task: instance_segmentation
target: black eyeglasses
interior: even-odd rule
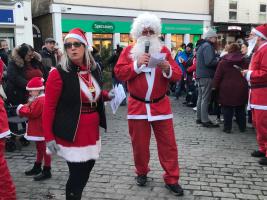
[[[67,49],[72,48],[72,46],[76,47],[77,48],[82,46],[80,45],[84,44],[80,42],[76,42],[70,43],[72,42],[66,42],[68,43],[64,43],[64,48]]]
[[[142,33],[142,35],[149,35],[147,34],[152,35],[156,33],[152,30],[143,30]]]

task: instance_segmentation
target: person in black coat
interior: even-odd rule
[[[34,51],[34,49],[29,45],[24,43],[18,47],[13,49],[11,60],[8,65],[7,73],[7,77],[6,90],[8,104],[9,103],[13,105],[26,104],[28,96],[25,88],[29,80],[34,77],[43,77],[45,80],[48,75],[45,71],[41,62],[41,55]]]
[[[232,128],[232,122],[233,114],[236,113],[236,118],[240,131],[244,132],[246,128],[246,123],[245,106],[248,100],[248,86],[247,82],[240,72],[240,70],[247,69],[248,66],[243,56],[240,51],[240,46],[235,43],[230,45],[227,55],[223,56],[221,61],[220,61],[214,77],[213,83],[213,87],[218,93],[218,102],[222,107],[222,111],[224,118],[224,132],[230,133]]]

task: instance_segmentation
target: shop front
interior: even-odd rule
[[[89,43],[96,47],[101,52],[107,50],[111,52],[115,49],[118,44],[123,47],[127,46],[133,42],[132,38],[130,36],[130,32],[132,21],[101,21],[78,19],[74,19],[62,18],[62,27],[63,37],[67,32],[73,28],[78,27],[84,30],[86,33]],[[167,47],[172,48],[178,48],[182,43],[186,43],[186,44],[190,42],[195,43],[200,37],[203,33],[203,23],[183,23],[185,24],[177,23],[164,23],[163,19],[162,30],[162,38],[164,38],[165,43]]]

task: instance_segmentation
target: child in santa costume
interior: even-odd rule
[[[130,94],[128,101],[128,119],[129,131],[132,143],[135,166],[137,175],[135,183],[139,186],[145,186],[147,182],[147,175],[150,170],[148,165],[150,156],[149,148],[151,133],[152,128],[157,142],[159,159],[165,173],[163,177],[165,182],[165,187],[178,196],[183,195],[183,190],[178,183],[179,177],[178,152],[175,138],[172,118],[173,116],[171,109],[170,100],[166,94],[168,87],[170,81],[174,82],[181,79],[182,73],[180,69],[173,59],[170,52],[161,42],[158,37],[161,32],[161,20],[156,16],[148,12],[137,17],[134,21],[131,32],[132,36],[136,41],[136,43],[125,48],[120,55],[119,59],[114,69],[116,77],[120,80],[127,82],[128,90]],[[165,55],[165,59],[156,65],[147,67],[152,54],[160,55]]]
[[[36,149],[37,153],[36,160],[32,169],[25,171],[25,175],[29,176],[36,175],[34,178],[35,181],[39,181],[51,178],[51,156],[46,153],[46,147],[43,129],[42,122],[42,116],[44,101],[45,100],[44,89],[43,79],[39,77],[35,77],[30,80],[27,85],[26,89],[29,93],[30,97],[27,104],[20,104],[17,108],[17,114],[22,117],[28,117],[28,124],[26,133],[24,137],[28,140],[35,141],[36,145]],[[44,166],[42,171],[42,163],[44,159]]]
[[[252,111],[253,123],[257,134],[258,150],[251,153],[251,156],[256,157],[260,157],[259,164],[263,165],[267,165],[267,24],[264,24],[252,29],[248,43],[249,43],[249,49],[254,50],[250,64],[249,69],[242,72],[245,77],[249,83],[250,87],[249,103],[248,106]]]
[[[104,100],[109,100],[114,96],[112,91],[108,92],[102,90],[102,83],[101,70],[97,65],[88,49],[88,43],[84,33],[81,29],[75,28],[66,35],[64,42],[64,52],[61,60],[61,64],[50,72],[46,85],[46,96],[43,117],[43,125],[45,132],[45,138],[47,142],[48,152],[57,154],[65,159],[69,168],[69,177],[66,186],[66,200],[77,200],[81,199],[83,190],[87,183],[91,171],[95,163],[95,160],[99,158],[101,143],[99,131],[99,126],[106,128],[106,121],[104,105]]]
[[[0,199],[3,200],[15,200],[16,198],[15,186],[14,185],[7,166],[7,163],[4,156],[5,144],[5,140],[4,138],[10,134],[9,128],[8,125],[8,121],[6,111],[4,107],[4,103],[3,98],[6,95],[0,91]],[[4,65],[3,61],[0,58],[0,87],[3,73],[3,69]]]

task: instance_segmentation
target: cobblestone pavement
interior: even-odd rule
[[[127,129],[126,112],[126,107],[120,107],[116,115],[111,114],[109,107],[107,107],[108,129],[107,133],[102,134],[102,151],[101,158],[97,161],[83,195],[83,199],[96,199],[100,200],[108,199],[147,200],[169,200],[173,199],[188,200],[216,200],[245,199],[252,200],[256,199],[267,200],[267,168],[261,166],[257,163],[258,159],[250,157],[250,152],[256,149],[255,133],[251,129],[244,133],[239,133],[235,125],[233,134],[225,134],[219,129],[207,129],[195,124],[195,114],[193,110],[182,105],[182,100],[179,101],[172,99],[176,137],[178,143],[181,174],[180,182],[185,190],[185,197],[176,197],[169,193],[164,187],[164,183],[162,177],[163,172],[158,160],[154,136],[152,139],[151,148],[151,162],[150,160],[151,172],[147,175],[150,177],[147,187],[139,187],[135,185],[134,176],[135,178],[132,156],[132,151]],[[33,200],[54,199],[61,200],[65,199],[64,193],[65,185],[68,175],[67,165],[60,157],[53,157],[52,170],[53,178],[43,182],[34,182],[31,177],[26,177],[23,172],[32,166],[35,156],[34,144],[29,145],[31,146],[21,148],[23,150],[5,154],[17,188],[17,192],[18,200],[35,199]]]

